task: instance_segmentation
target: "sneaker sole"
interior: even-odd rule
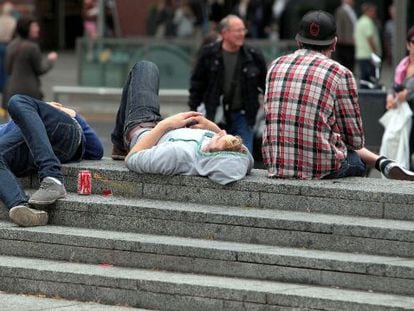
[[[120,155],[111,155],[111,158],[116,161],[121,161],[125,160],[126,156]]]
[[[62,199],[66,197],[66,192],[65,194],[58,197],[52,200],[46,201],[42,201],[30,198],[28,202],[30,204],[42,206],[46,205],[50,205],[56,202],[57,200]]]
[[[408,172],[397,166],[395,166],[391,168],[388,174],[388,175],[390,179],[399,180],[414,181],[414,173]]]
[[[30,208],[17,206],[11,209],[9,215],[10,219],[15,223],[19,225],[24,227],[39,226],[43,226],[47,224],[48,222],[48,215],[47,213],[43,211],[39,211],[39,213],[34,212],[29,209]]]

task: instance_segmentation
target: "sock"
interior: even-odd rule
[[[388,159],[384,156],[380,156],[376,161],[375,164],[375,168],[379,171],[381,172],[382,171],[380,166],[380,162],[383,160],[387,160]]]
[[[48,178],[49,179],[60,185],[62,185],[62,182],[56,178],[48,176],[49,177],[45,177],[44,179]]]

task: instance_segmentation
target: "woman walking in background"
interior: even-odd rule
[[[17,21],[16,32],[16,37],[9,44],[6,51],[6,70],[9,76],[3,94],[3,105],[6,109],[9,98],[13,95],[17,94],[28,95],[39,100],[43,98],[43,94],[41,90],[41,84],[39,76],[47,72],[52,68],[58,57],[57,52],[50,52],[45,59],[41,53],[38,43],[36,42],[39,37],[40,28],[36,20],[30,17],[22,17]]]

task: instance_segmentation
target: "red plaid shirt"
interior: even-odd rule
[[[264,109],[266,116],[266,124],[263,135],[263,144],[262,148],[263,158],[270,177],[278,177],[308,179],[319,179],[339,170],[342,161],[347,155],[347,149],[361,149],[364,144],[364,136],[355,79],[349,70],[319,52],[302,49],[291,54],[277,58],[270,66],[267,75]]]

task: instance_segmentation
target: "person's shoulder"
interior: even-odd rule
[[[222,43],[218,41],[216,42],[212,42],[205,45],[201,48],[201,54],[203,55],[207,55],[214,54],[220,51],[221,44]]]
[[[243,47],[244,51],[246,51],[248,53],[255,55],[261,55],[263,54],[260,48],[247,44],[244,44]]]

